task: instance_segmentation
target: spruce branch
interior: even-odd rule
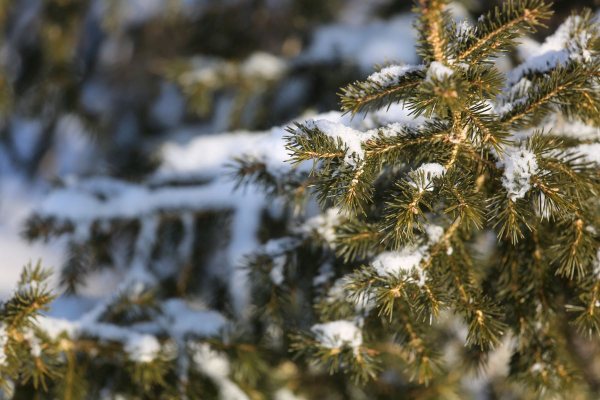
[[[352,113],[353,115],[379,109],[399,102],[403,99],[410,98],[425,75],[418,69],[407,72],[399,77],[393,76],[389,73],[383,75],[388,78],[382,82],[368,80],[365,82],[356,82],[345,87],[339,95],[341,100],[340,104],[343,111]]]
[[[480,18],[472,31],[460,44],[456,50],[456,61],[483,60],[497,55],[516,43],[515,39],[522,35],[521,31],[534,32],[537,26],[545,27],[541,21],[549,18],[552,13],[549,5],[545,4],[543,0],[510,0],[503,3],[501,8],[497,7]]]
[[[449,40],[447,32],[447,28],[451,17],[446,9],[448,2],[447,0],[417,0],[414,10],[418,14],[416,25],[419,36],[419,54],[426,60],[441,62],[445,61],[448,57],[447,47],[449,46]]]
[[[558,67],[552,71],[547,77],[541,78],[535,82],[535,91],[523,102],[514,107],[511,111],[503,115],[501,121],[515,128],[526,126],[540,120],[541,118],[554,110],[554,105],[561,106],[568,110],[573,108],[569,99],[570,97],[578,95],[579,91],[586,90],[586,78],[577,65],[569,65],[565,67]]]

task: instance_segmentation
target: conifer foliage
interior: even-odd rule
[[[489,355],[502,346],[511,348],[510,375],[522,394],[580,393],[596,389],[596,381],[581,370],[590,360],[582,354],[597,347],[599,320],[598,235],[597,231],[598,159],[600,147],[582,133],[600,125],[598,89],[600,32],[590,11],[572,15],[537,51],[508,73],[501,73],[493,61],[507,53],[522,35],[536,31],[551,14],[550,6],[539,0],[512,0],[480,17],[475,25],[454,22],[443,0],[419,0],[415,6],[421,65],[387,64],[362,82],[356,82],[340,91],[342,109],[357,118],[369,118],[369,112],[401,103],[415,120],[360,131],[326,120],[308,120],[288,128],[287,145],[293,166],[312,165],[306,185],[312,188],[320,204],[337,216],[329,221],[327,256],[320,256],[330,267],[317,278],[326,282],[315,295],[317,323],[293,335],[292,347],[309,361],[333,372],[343,371],[358,381],[382,378],[381,372],[401,375],[400,382],[435,386],[430,393],[442,393],[456,377],[451,369],[485,369]],[[282,281],[296,289],[314,267],[295,259],[302,244],[294,251],[266,252],[250,263],[255,275],[284,268]],[[447,351],[453,334],[448,321],[466,327],[453,335],[464,344],[460,357],[448,364]],[[266,314],[271,317],[277,302],[261,297]],[[253,176],[269,186],[269,180],[256,171]]]
[[[131,279],[120,293],[75,324],[40,317],[53,299],[46,283],[49,274],[39,267],[26,267],[17,290],[1,309],[0,375],[4,393],[16,392],[16,398],[111,398],[117,395],[132,399],[405,398],[409,399],[468,398],[468,379],[482,384],[492,396],[512,398],[586,398],[600,392],[600,378],[592,367],[600,358],[600,223],[598,216],[600,145],[600,30],[590,11],[574,14],[516,67],[502,73],[494,61],[510,52],[522,36],[536,31],[552,13],[543,0],[509,0],[472,23],[453,21],[445,0],[417,0],[415,6],[420,65],[388,63],[364,80],[341,89],[341,107],[351,118],[325,116],[294,123],[285,130],[273,128],[271,135],[285,142],[287,169],[277,165],[276,141],[255,142],[266,146],[234,160],[231,170],[239,185],[258,185],[266,195],[284,204],[282,228],[245,260],[244,270],[251,280],[251,305],[236,325],[212,310],[191,310],[178,296],[185,295],[189,276],[184,273],[165,283],[149,277],[149,260],[160,259],[155,232],[172,222],[188,264],[196,253],[187,238],[205,208],[230,204],[241,219],[252,205],[238,199],[215,199],[208,205],[193,202],[197,194],[231,187],[218,183],[193,182],[194,190],[170,179],[127,185],[107,181],[68,189],[79,193],[99,187],[105,190],[90,197],[103,204],[131,204],[123,199],[150,199],[148,208],[125,208],[113,214],[89,200],[98,217],[90,223],[88,214],[73,210],[31,217],[25,231],[30,240],[69,235],[75,255],[78,249],[99,258],[112,256],[83,249],[95,240],[130,242]],[[82,271],[81,258],[74,257],[63,277],[64,284],[76,291]],[[409,119],[386,124],[378,111],[401,107],[409,112]],[[508,356],[508,380],[494,380],[494,364]],[[123,224],[120,237],[104,237],[101,232],[112,224]],[[310,218],[297,217],[315,201],[324,209]],[[87,220],[83,244],[76,219]]]

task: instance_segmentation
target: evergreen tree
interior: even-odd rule
[[[272,321],[289,314],[285,306],[307,298],[316,300],[314,318],[300,312],[291,346],[309,361],[331,372],[343,371],[359,381],[396,373],[392,385],[417,397],[446,397],[458,370],[484,370],[491,352],[500,345],[511,348],[510,375],[520,398],[535,394],[577,396],[597,391],[597,379],[586,370],[594,360],[585,353],[596,350],[598,333],[598,256],[597,209],[599,145],[580,131],[599,127],[598,105],[599,31],[590,11],[572,15],[535,53],[504,75],[493,61],[511,48],[520,36],[540,26],[551,15],[549,6],[538,0],[509,1],[478,19],[477,24],[455,23],[445,9],[446,1],[422,1],[416,7],[421,65],[387,64],[365,81],[346,86],[340,95],[343,111],[360,118],[373,111],[401,102],[415,122],[382,126],[361,132],[324,119],[307,120],[288,129],[287,146],[294,167],[310,162],[311,170],[306,181],[330,219],[319,237],[329,243],[312,261],[303,257],[305,240],[270,247],[250,260],[257,293],[256,303],[263,306],[263,316]],[[285,195],[288,187],[273,187],[270,181],[286,181],[245,160],[239,171],[241,180],[257,180],[278,195]],[[457,358],[447,363],[447,350],[454,339],[465,343]],[[269,294],[268,277],[283,290]],[[322,286],[308,290],[314,274]],[[454,334],[448,323],[464,327]]]
[[[228,185],[163,172],[139,184],[92,179],[61,188],[40,212],[29,219],[25,234],[32,239],[68,236],[73,256],[61,274],[65,285],[75,291],[96,263],[128,264],[130,272],[120,292],[75,323],[40,316],[53,299],[46,282],[49,274],[39,267],[27,267],[12,298],[3,304],[0,360],[4,391],[18,398],[158,398],[285,399],[300,395],[310,398],[467,398],[469,375],[492,397],[521,398],[594,398],[600,390],[600,376],[593,370],[598,358],[600,240],[597,208],[600,116],[599,112],[600,32],[589,10],[569,17],[560,28],[518,66],[503,74],[494,61],[512,48],[523,34],[534,32],[550,15],[550,7],[540,0],[511,0],[480,18],[475,25],[453,22],[444,0],[418,0],[415,7],[421,65],[387,64],[365,80],[342,88],[341,105],[347,116],[332,114],[296,123],[285,130],[277,128],[254,142],[253,153],[236,159],[232,169],[239,185],[259,185],[267,195],[285,205],[280,216],[262,215],[280,228],[266,233],[261,250],[247,257],[244,271],[251,279],[251,307],[239,306],[232,292],[227,303],[213,302],[221,310],[193,310],[184,301],[199,246],[225,239],[214,235],[197,236],[196,224],[219,224],[226,218],[248,218],[260,208],[240,194],[217,196]],[[510,356],[507,382],[493,374],[494,359]],[[407,109],[400,122],[388,123],[381,109]],[[325,211],[307,219],[302,216],[315,199]],[[79,201],[77,210],[58,206],[74,196]],[[198,204],[199,193],[215,193],[210,204]],[[207,290],[218,299],[219,288],[209,281]],[[230,282],[230,292],[241,289]],[[285,139],[286,150],[276,148]],[[285,167],[288,158],[295,168]]]

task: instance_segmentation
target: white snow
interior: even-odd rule
[[[286,388],[282,388],[277,391],[274,395],[273,400],[306,400],[306,398],[302,396],[298,396],[296,395],[290,390]]]
[[[230,362],[225,354],[212,349],[207,343],[192,343],[188,345],[193,351],[193,358],[194,364],[199,371],[213,380],[213,381],[219,388],[219,396],[221,400],[249,400],[249,398],[229,377],[231,370]]]
[[[161,304],[162,314],[157,317],[156,321],[128,326],[119,326],[99,321],[100,316],[104,314],[107,304],[111,302],[114,295],[100,302],[92,309],[80,316],[70,315],[73,320],[62,319],[43,315],[37,318],[37,323],[52,339],[56,339],[60,334],[65,333],[73,340],[83,336],[88,337],[94,337],[104,341],[114,341],[122,343],[131,360],[138,362],[151,362],[159,353],[161,348],[156,338],[157,335],[166,333],[172,338],[181,343],[187,336],[202,338],[215,336],[227,324],[227,320],[218,312],[211,310],[196,310],[191,308],[182,299],[170,299]]]
[[[42,341],[37,337],[32,329],[28,329],[23,332],[23,337],[28,343],[30,348],[30,352],[33,357],[38,358],[42,355]]]
[[[154,361],[160,351],[160,345],[158,341],[154,336],[148,335],[142,335],[138,337],[134,337],[127,341],[124,349],[131,360],[137,363],[148,363]]]
[[[305,121],[305,125],[310,129],[318,129],[325,135],[335,139],[340,139],[347,148],[348,149],[345,158],[345,162],[352,165],[357,165],[360,160],[364,159],[365,150],[362,147],[362,143],[373,137],[373,132],[360,132],[344,125],[323,119],[316,120],[313,119]]]
[[[284,268],[286,257],[282,255],[283,256],[278,256],[273,259],[273,266],[269,273],[271,280],[278,286],[282,284],[285,278],[284,273]]]
[[[196,84],[201,84],[206,85],[215,84],[222,78],[235,75],[235,68],[233,64],[216,57],[204,56],[200,55],[194,57],[189,60],[190,68],[187,72],[182,73],[178,78],[179,83],[183,86],[188,86]]]
[[[180,299],[170,299],[162,303],[161,307],[165,316],[159,319],[159,325],[161,329],[165,329],[175,338],[182,338],[186,335],[193,335],[199,337],[209,337],[218,335],[219,331],[225,327],[227,323],[227,319],[220,313],[214,310],[196,309],[191,308],[186,302]]]
[[[456,24],[456,40],[460,42],[464,42],[468,40],[470,36],[475,34],[475,27],[472,25],[467,21],[462,21]]]
[[[375,296],[370,294],[366,294],[362,296],[351,296],[349,292],[343,287],[350,282],[348,275],[342,277],[337,279],[329,289],[324,300],[330,304],[341,301],[342,302],[349,302],[353,304],[357,313],[367,313],[376,306]]]
[[[544,43],[537,48],[529,43],[528,48],[532,50],[527,56],[524,62],[512,71],[508,77],[511,82],[517,82],[526,72],[546,72],[554,68],[558,65],[563,65],[570,60],[579,60],[585,62],[589,62],[597,54],[592,54],[587,48],[592,37],[590,32],[583,30],[577,31],[582,21],[580,16],[574,15],[567,18],[565,22],[559,27],[553,35],[547,37]]]
[[[427,69],[426,81],[431,83],[434,78],[439,81],[442,81],[447,78],[453,75],[454,71],[450,68],[446,66],[440,62],[436,61],[431,63],[428,70]]]
[[[544,371],[545,369],[544,365],[541,363],[537,362],[533,364],[530,369],[531,373],[540,373]]]
[[[362,333],[358,326],[353,321],[340,320],[316,324],[311,327],[311,331],[316,334],[316,339],[322,347],[337,349],[347,346],[356,349],[362,345],[363,341]]]
[[[600,166],[600,143],[593,143],[589,144],[582,144],[573,148],[573,151],[584,155],[584,160],[586,161],[595,163]]]
[[[377,274],[382,277],[386,277],[390,276],[397,277],[403,272],[408,273],[417,272],[419,276],[419,281],[413,281],[412,277],[408,279],[421,287],[424,285],[427,278],[425,272],[420,269],[420,264],[426,254],[427,247],[423,246],[418,248],[410,247],[405,247],[398,251],[387,251],[376,256],[372,263]]]
[[[515,132],[515,139],[523,139],[534,134],[536,132],[541,130],[556,135],[565,136],[578,139],[584,141],[600,141],[600,128],[585,123],[585,122],[574,120],[568,120],[562,115],[558,113],[552,113],[537,126],[529,129],[525,129]]]
[[[442,238],[444,234],[444,228],[440,226],[432,224],[429,224],[425,226],[425,232],[428,238],[428,240],[430,244],[435,244],[439,243]]]
[[[289,237],[282,237],[284,238],[272,239],[263,245],[263,251],[267,254],[272,256],[279,255],[283,253],[296,247],[298,242],[295,238]]]
[[[269,173],[279,176],[290,172],[290,154],[285,148],[285,136],[289,135],[284,126],[274,128],[265,132],[241,132],[201,136],[184,143],[173,141],[163,144],[160,151],[162,162],[153,179],[158,182],[175,179],[212,176],[225,172],[223,167],[234,156],[245,154],[265,164]],[[351,119],[350,115],[335,111],[316,115],[311,118],[301,117],[296,120],[302,122],[309,120],[325,120],[331,122],[318,123],[326,130],[330,125],[335,130],[346,132],[343,139],[348,139],[351,143],[353,151],[358,151],[359,156],[363,154],[360,142],[372,138],[375,132],[367,130],[382,126],[384,131],[393,136],[405,124],[423,123],[423,118],[413,119],[402,104],[395,104],[388,108]],[[310,170],[312,163],[304,163],[295,169],[306,172]],[[352,157],[348,157],[350,162],[354,161]]]
[[[200,136],[186,143],[179,143],[174,141],[168,142],[161,146],[159,155],[162,161],[158,171],[156,179],[167,180],[173,178],[180,178],[199,173],[209,176],[218,174],[231,156],[259,147],[258,143],[268,135],[264,133],[237,132],[239,133]]]
[[[255,52],[248,57],[242,64],[241,69],[243,74],[251,77],[269,80],[279,80],[287,70],[287,64],[280,58],[268,53],[262,52]]]
[[[524,197],[531,188],[530,178],[538,173],[538,166],[535,154],[525,149],[518,148],[508,152],[505,156],[505,160],[497,162],[498,167],[504,168],[502,179],[502,184],[507,191],[510,198],[513,202]]]
[[[596,279],[600,280],[600,249],[599,249],[596,254],[596,259],[594,260],[595,264],[595,266],[593,272],[596,278]]]
[[[0,324],[0,366],[5,366],[8,357],[6,353],[5,347],[8,342],[8,338],[4,324]]]
[[[315,233],[325,241],[331,249],[335,248],[336,235],[335,231],[338,225],[340,224],[343,217],[337,208],[329,208],[324,212],[316,215],[307,220],[304,224],[300,226],[299,231],[307,236]]]
[[[0,279],[0,297],[3,301],[14,292],[23,267],[29,263],[35,264],[38,260],[42,259],[42,266],[49,267],[57,267],[62,265],[65,256],[62,242],[48,243],[38,242],[29,244],[19,234],[23,228],[23,223],[33,207],[43,194],[43,185],[35,185],[28,188],[24,177],[19,175],[1,174],[0,179],[0,270],[2,272],[2,279]],[[56,274],[51,279],[51,287],[55,287],[58,280]],[[0,162],[4,155],[0,152]]]
[[[368,81],[378,85],[384,87],[384,88],[396,85],[400,82],[400,79],[408,73],[418,71],[423,69],[425,65],[392,65],[381,69],[380,71],[370,75],[367,79]]]
[[[498,97],[498,103],[492,103],[491,108],[492,110],[501,115],[510,112],[514,108],[524,103],[528,100],[527,93],[532,87],[532,82],[526,78],[522,77],[517,83],[510,87],[509,91],[505,94]]]
[[[409,181],[410,185],[416,188],[421,192],[425,190],[429,191],[433,191],[434,188],[433,183],[433,179],[438,178],[444,175],[447,169],[441,165],[437,163],[427,163],[422,165],[416,170],[414,170],[409,173]],[[423,180],[417,178],[423,174]]]
[[[207,343],[193,343],[191,345],[194,351],[193,358],[194,361],[199,370],[210,377],[225,378],[230,374],[230,363],[227,357],[222,353],[215,351]]]

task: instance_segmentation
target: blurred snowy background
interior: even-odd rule
[[[239,282],[219,274],[235,274],[235,263],[261,243],[261,220],[276,219],[277,210],[259,192],[233,192],[234,184],[225,167],[233,155],[254,150],[272,126],[284,126],[297,117],[337,110],[337,89],[372,72],[374,64],[392,60],[416,63],[410,0],[0,0],[0,17],[3,27],[0,45],[0,298],[10,294],[24,264],[41,259],[44,265],[54,267],[57,290],[77,288],[77,296],[63,296],[53,307],[53,316],[75,319],[127,280],[148,280],[148,271],[135,265],[152,259],[154,276],[169,276],[178,258],[170,254],[148,254],[132,261],[118,261],[118,243],[131,243],[101,236],[119,224],[117,234],[127,235],[126,221],[144,219],[136,229],[163,227],[153,216],[184,212],[174,230],[194,229],[194,224],[211,224],[227,231],[226,238],[196,235],[196,244],[187,244],[193,257],[222,267],[203,269],[204,286],[219,281],[234,293]],[[501,1],[466,0],[452,3],[453,13],[458,20],[469,19]],[[597,6],[595,1],[556,1],[557,16],[549,30],[554,29],[570,7]],[[105,258],[88,244],[103,238],[111,242]],[[221,210],[212,217],[198,217],[202,209]],[[93,265],[82,283],[75,272]],[[275,159],[286,159],[273,142]],[[523,44],[524,51],[538,45],[532,40]],[[179,253],[185,250],[186,243],[177,243]],[[399,108],[388,113],[404,113]]]

